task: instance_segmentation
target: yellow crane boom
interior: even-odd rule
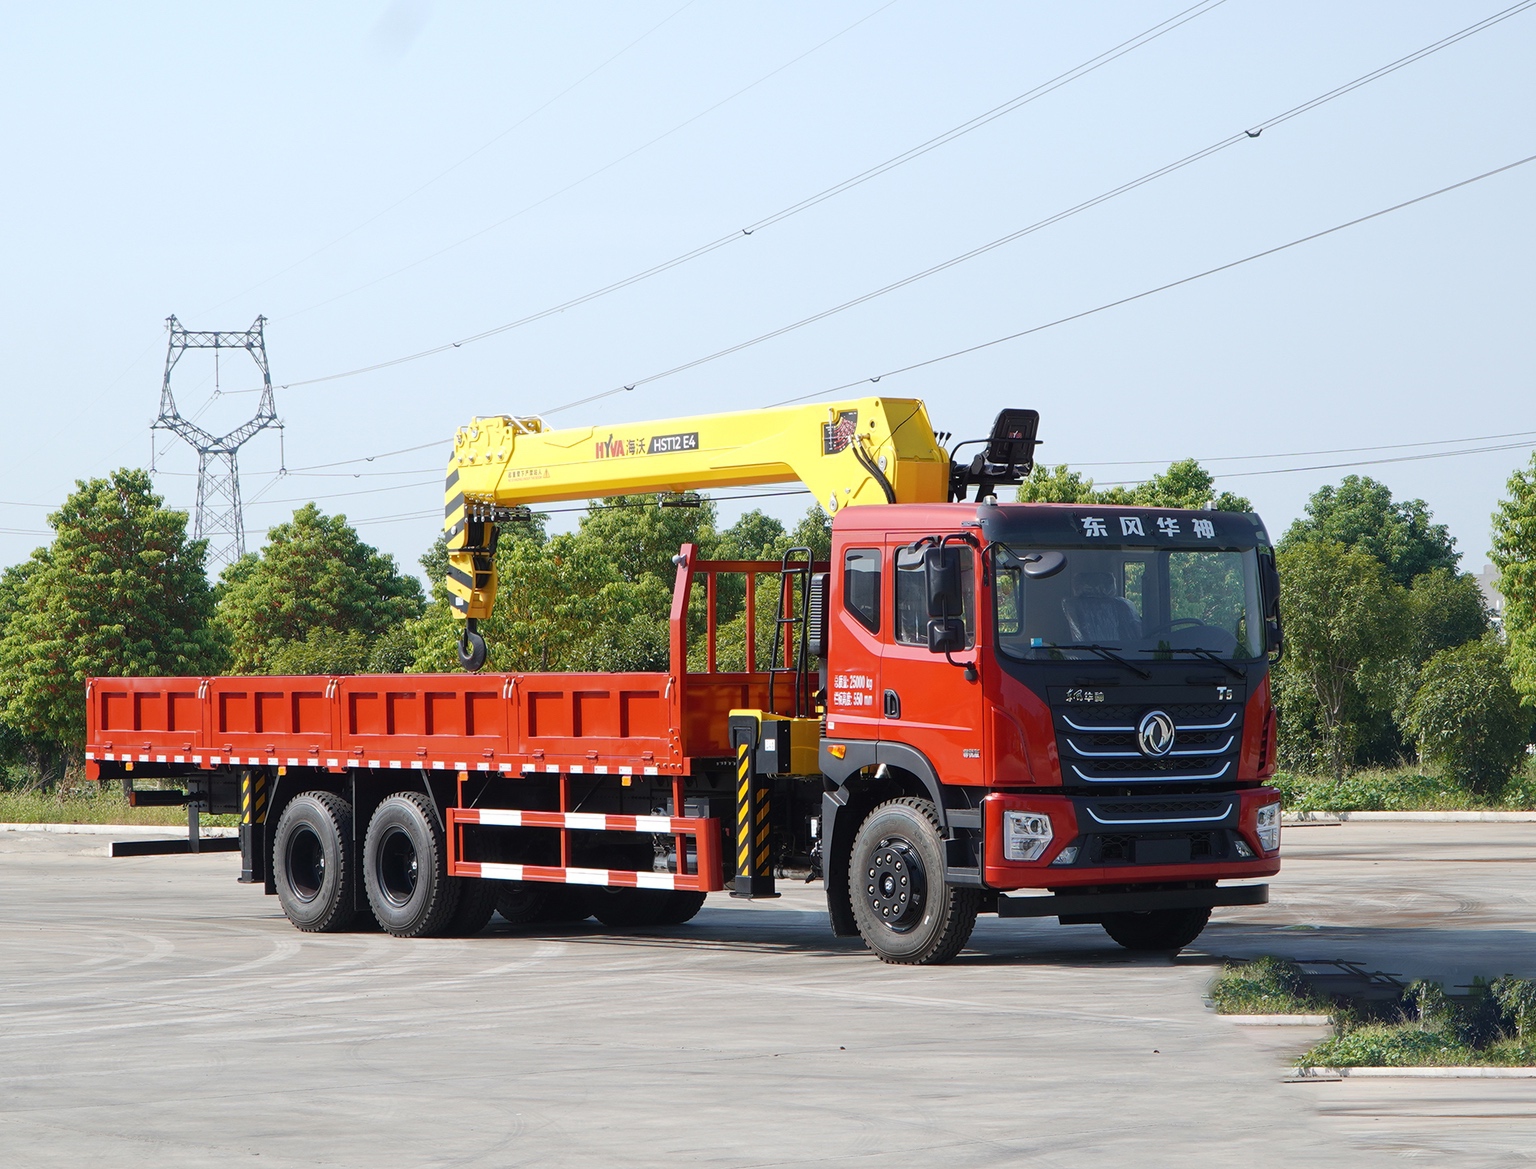
[[[677,493],[723,487],[802,481],[828,513],[866,503],[941,502],[948,498],[949,457],[936,438],[921,400],[872,398],[598,427],[546,429],[540,420],[500,417],[476,419],[458,431],[445,482],[445,517],[450,563],[448,584],[458,616],[481,619],[490,615],[496,586],[489,528],[498,520],[514,518],[514,509],[550,502],[652,492]]]
[[[955,472],[920,400],[866,397],[830,402],[615,425],[550,429],[539,418],[479,417],[458,430],[445,481],[445,525],[449,562],[447,584],[456,616],[473,623],[490,615],[496,594],[495,547],[497,524],[526,517],[529,506],[543,503],[642,493],[679,493],[715,488],[801,481],[830,515],[854,505],[944,502],[967,482],[1016,481],[1032,456],[1037,415],[1032,411],[1004,411],[970,473]],[[468,643],[461,638],[461,659],[467,662]]]

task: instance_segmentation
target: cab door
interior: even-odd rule
[[[833,586],[836,598],[830,606],[832,626],[829,643],[836,649],[829,663],[827,721],[828,734],[842,738],[877,741],[882,731],[879,683],[883,632],[890,627],[888,593],[889,571],[885,566],[886,552],[877,533],[872,539],[855,539],[835,551]]]
[[[955,664],[928,649],[927,590],[921,550],[911,551],[907,546],[927,533],[888,533],[885,566],[890,580],[885,599],[890,619],[882,630],[879,680],[880,740],[910,746],[927,757],[945,783],[982,784],[983,704],[980,681],[967,681],[963,665],[977,659],[978,612],[976,553],[966,545],[948,545],[960,555],[966,649],[952,654]]]

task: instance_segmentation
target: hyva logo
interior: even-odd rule
[[[1159,710],[1155,710],[1147,713],[1140,721],[1137,731],[1137,742],[1139,750],[1145,755],[1151,757],[1161,757],[1167,755],[1173,746],[1175,738],[1175,725],[1169,715]]]

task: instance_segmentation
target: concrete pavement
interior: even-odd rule
[[[891,968],[826,930],[819,887],[794,887],[780,901],[745,905],[717,894],[689,926],[624,935],[590,924],[529,936],[499,922],[475,939],[403,941],[378,934],[302,935],[285,923],[274,899],[235,882],[239,859],[231,854],[107,859],[100,838],[18,834],[0,838],[0,1162],[8,1166],[535,1166],[995,1166],[1380,1165],[1411,1156],[1433,1165],[1525,1165],[1536,1159],[1536,1083],[1529,1081],[1362,1081],[1286,1084],[1282,1068],[1316,1036],[1312,1029],[1235,1027],[1206,1010],[1200,996],[1223,956],[1341,957],[1405,975],[1536,974],[1536,824],[1352,824],[1286,829],[1287,864],[1269,906],[1222,911],[1195,948],[1175,960],[1126,955],[1096,928],[983,917],[970,948],[949,967]]]

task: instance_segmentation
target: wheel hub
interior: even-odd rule
[[[419,877],[419,862],[416,850],[408,834],[397,827],[381,843],[378,866],[379,883],[385,896],[392,905],[402,906],[409,902],[416,889]]]
[[[881,839],[870,861],[866,875],[866,897],[876,919],[896,933],[905,933],[912,929],[921,919],[926,898],[926,872],[916,849],[910,841],[898,836]]]
[[[314,831],[305,826],[294,833],[289,842],[286,859],[287,863],[288,882],[294,894],[305,903],[312,902],[319,894],[324,882],[326,865],[323,845]]]

